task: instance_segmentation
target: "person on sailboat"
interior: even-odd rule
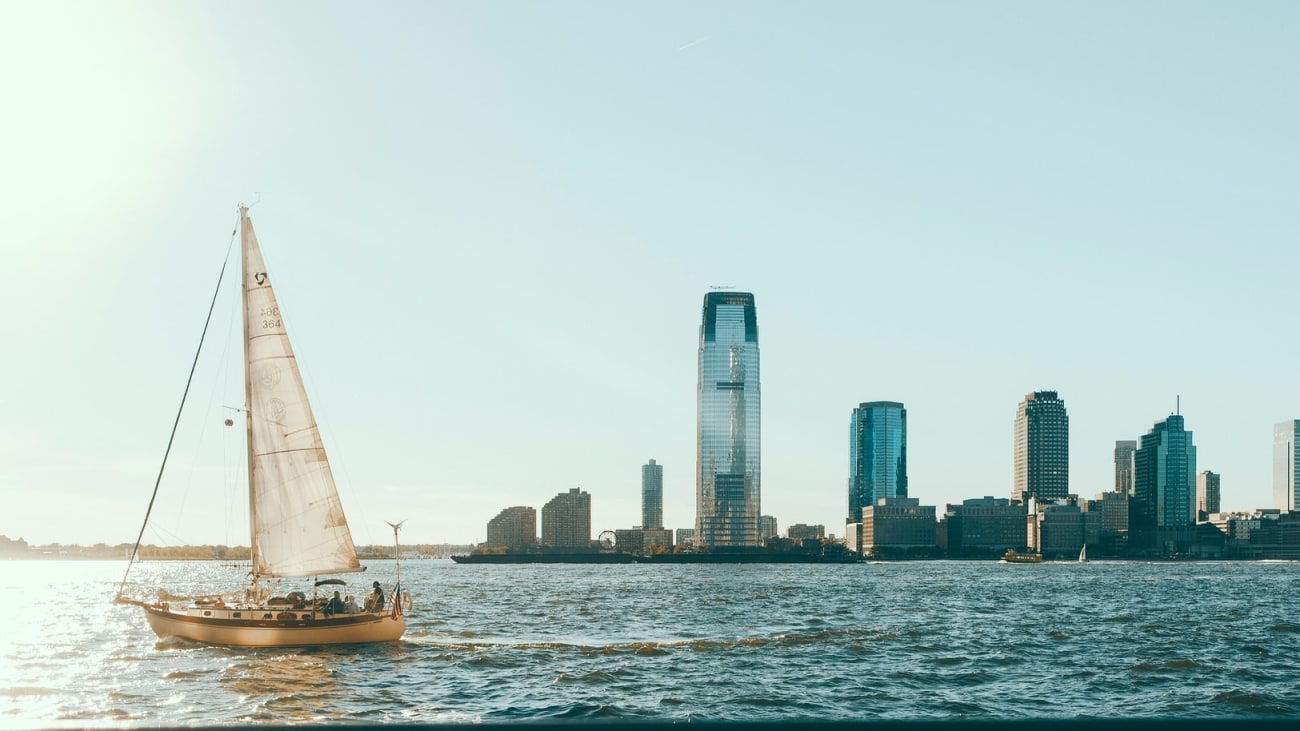
[[[373,581],[373,592],[366,602],[367,610],[374,611],[383,611],[385,603],[385,595],[378,581]]]
[[[344,613],[358,613],[361,611],[355,600],[354,595],[348,594],[344,601],[343,609]]]
[[[345,612],[344,604],[339,591],[335,591],[332,598],[329,601],[325,609],[324,614],[327,616]]]

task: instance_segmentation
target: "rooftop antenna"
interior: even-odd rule
[[[1180,395],[1176,395],[1176,415],[1180,415]]]

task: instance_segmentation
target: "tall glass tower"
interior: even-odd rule
[[[758,336],[754,298],[751,293],[715,291],[705,294],[699,340],[697,398],[697,501],[695,542],[702,547],[757,547],[762,545],[760,526],[760,438],[761,434]]]
[[[862,520],[862,507],[875,504],[882,497],[907,497],[907,475],[906,456],[907,444],[906,411],[902,403],[887,401],[864,402],[852,411],[849,435],[849,452],[848,521],[852,523]]]
[[[648,464],[642,466],[642,529],[663,529],[663,465],[658,465],[654,459],[650,459]]]
[[[1185,530],[1195,525],[1197,489],[1196,451],[1191,432],[1186,430],[1182,415],[1171,415],[1164,420],[1155,423],[1150,432],[1142,437],[1140,446],[1135,455],[1135,492],[1130,505],[1130,542],[1137,547],[1169,547],[1190,540]]]
[[[1273,468],[1273,507],[1283,511],[1300,511],[1300,446],[1300,420],[1291,420],[1275,424],[1274,431]]]
[[[1059,398],[1057,391],[1036,391],[1028,394],[1019,405],[1014,426],[1014,482],[1012,499],[1021,500],[1032,497],[1044,503],[1066,498],[1069,493],[1069,421],[1064,402]]]

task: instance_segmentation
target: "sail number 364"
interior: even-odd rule
[[[282,327],[278,307],[261,308],[259,315],[262,319],[262,329],[278,328]]]

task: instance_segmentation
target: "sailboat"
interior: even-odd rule
[[[247,587],[221,595],[197,598],[174,597],[162,591],[153,602],[126,597],[124,576],[116,601],[141,607],[152,630],[161,638],[174,637],[220,645],[266,647],[385,642],[401,639],[405,629],[405,612],[411,608],[410,594],[400,588],[400,565],[394,590],[386,597],[378,581],[373,583],[375,593],[386,600],[356,612],[338,612],[317,598],[317,588],[344,585],[343,579],[322,577],[365,571],[359,559],[272,285],[246,206],[239,206],[243,279],[245,410],[251,537],[251,581]],[[268,579],[312,579],[312,597],[300,591],[272,597]],[[139,538],[131,559],[138,554]]]
[[[1078,563],[1087,562],[1087,544],[1085,543],[1082,547],[1078,557]]]

